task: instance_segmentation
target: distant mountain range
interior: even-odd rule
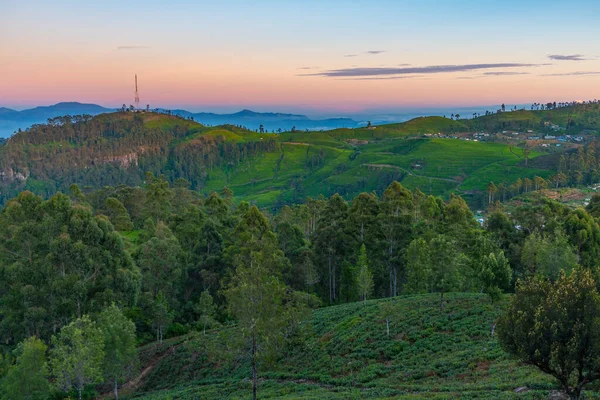
[[[196,121],[205,125],[221,125],[225,124],[240,125],[252,130],[259,129],[261,124],[267,131],[290,130],[294,127],[298,130],[326,130],[344,127],[351,128],[358,127],[360,123],[349,118],[312,119],[304,115],[277,113],[262,113],[246,110],[231,114],[201,113],[195,113],[184,110],[171,110],[172,114],[181,116],[186,118],[191,117]],[[33,124],[44,123],[50,118],[66,115],[76,115],[83,114],[96,115],[115,111],[116,109],[107,108],[94,104],[86,104],[75,102],[63,102],[54,105],[37,107],[20,111],[0,107],[0,137],[9,137],[19,129],[25,130]]]

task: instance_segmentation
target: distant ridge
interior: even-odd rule
[[[227,124],[244,126],[251,130],[258,130],[262,124],[264,129],[270,132],[280,130],[287,131],[293,128],[300,130],[326,130],[338,128],[351,128],[359,126],[358,122],[348,118],[334,118],[314,120],[304,115],[285,113],[279,113],[267,112],[263,113],[245,109],[235,113],[227,114],[220,114],[203,112],[195,113],[180,109],[169,111],[174,115],[190,118],[205,125],[222,125]],[[45,123],[48,119],[59,116],[84,114],[95,115],[112,112],[117,109],[103,107],[95,104],[88,104],[76,102],[63,102],[48,106],[40,106],[20,111],[13,110],[8,108],[0,107],[0,137],[9,137],[19,129],[24,130],[34,124]]]

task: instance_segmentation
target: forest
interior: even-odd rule
[[[117,391],[138,369],[136,346],[224,326],[232,327],[224,341],[250,358],[255,392],[260,371],[268,367],[265,358],[280,356],[285,343],[300,339],[311,309],[374,299],[431,293],[436,295],[441,314],[455,292],[483,293],[491,305],[502,303],[503,293],[514,293],[520,283],[534,278],[554,283],[588,270],[595,279],[600,248],[600,196],[595,197],[587,208],[573,209],[541,197],[507,214],[499,202],[494,205],[485,224],[481,227],[461,196],[452,196],[448,201],[393,183],[380,195],[365,192],[348,201],[340,196],[308,198],[304,204],[283,207],[274,215],[243,201],[236,203],[228,187],[204,197],[190,189],[190,182],[180,178],[172,185],[163,177],[147,173],[142,187],[121,186],[82,191],[77,185],[46,200],[27,191],[8,201],[0,214],[0,332],[3,353],[2,384],[4,398],[64,398],[70,394],[82,398],[108,386]]]

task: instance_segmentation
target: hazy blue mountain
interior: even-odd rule
[[[184,110],[171,110],[172,113],[186,118],[191,117],[196,121],[206,125],[221,125],[225,124],[240,125],[252,130],[258,130],[261,124],[268,131],[276,131],[280,129],[284,131],[288,131],[295,127],[298,130],[324,130],[345,127],[351,128],[359,126],[359,123],[350,118],[340,118],[312,119],[304,115],[283,113],[274,113],[270,112],[262,113],[245,109],[239,112],[228,114],[204,113],[206,112],[194,113]]]
[[[107,108],[93,104],[86,104],[74,102],[62,102],[57,104],[49,106],[42,106],[20,111],[17,111],[6,108],[0,108],[0,137],[7,137],[11,135],[19,129],[23,130],[34,124],[44,123],[50,118],[66,115],[77,115],[84,114],[95,115],[114,111],[114,109]]]
[[[325,130],[343,127],[353,128],[359,126],[359,123],[350,118],[338,118],[312,119],[304,115],[284,113],[263,112],[257,112],[245,109],[236,113],[222,114],[202,112],[195,113],[180,109],[171,111],[171,113],[195,120],[206,125],[221,125],[225,124],[240,125],[252,130],[258,130],[261,124],[267,131],[290,130],[294,127],[298,130]],[[19,129],[25,130],[33,124],[44,123],[50,118],[66,115],[76,115],[85,114],[94,115],[116,111],[116,109],[107,108],[94,104],[86,104],[75,102],[63,102],[54,105],[37,107],[20,111],[13,110],[8,108],[0,107],[0,137],[9,137]]]

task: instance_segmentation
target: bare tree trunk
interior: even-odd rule
[[[117,378],[115,378],[114,381],[114,390],[115,400],[118,400],[118,385]]]
[[[257,348],[256,343],[256,339],[257,338],[253,337],[252,350],[252,368],[253,390],[253,400],[257,400],[257,373],[256,356],[256,352]]]
[[[390,332],[389,325],[390,320],[389,316],[387,317],[386,318],[386,326],[387,334],[388,338],[390,336]]]
[[[333,300],[332,289],[332,270],[331,255],[330,253],[328,258],[329,276],[329,294],[330,304],[331,304]]]
[[[443,292],[440,292],[440,312],[444,311],[443,310]]]
[[[396,297],[398,292],[397,287],[398,273],[398,269],[395,267],[394,266],[393,273],[393,296]]]

